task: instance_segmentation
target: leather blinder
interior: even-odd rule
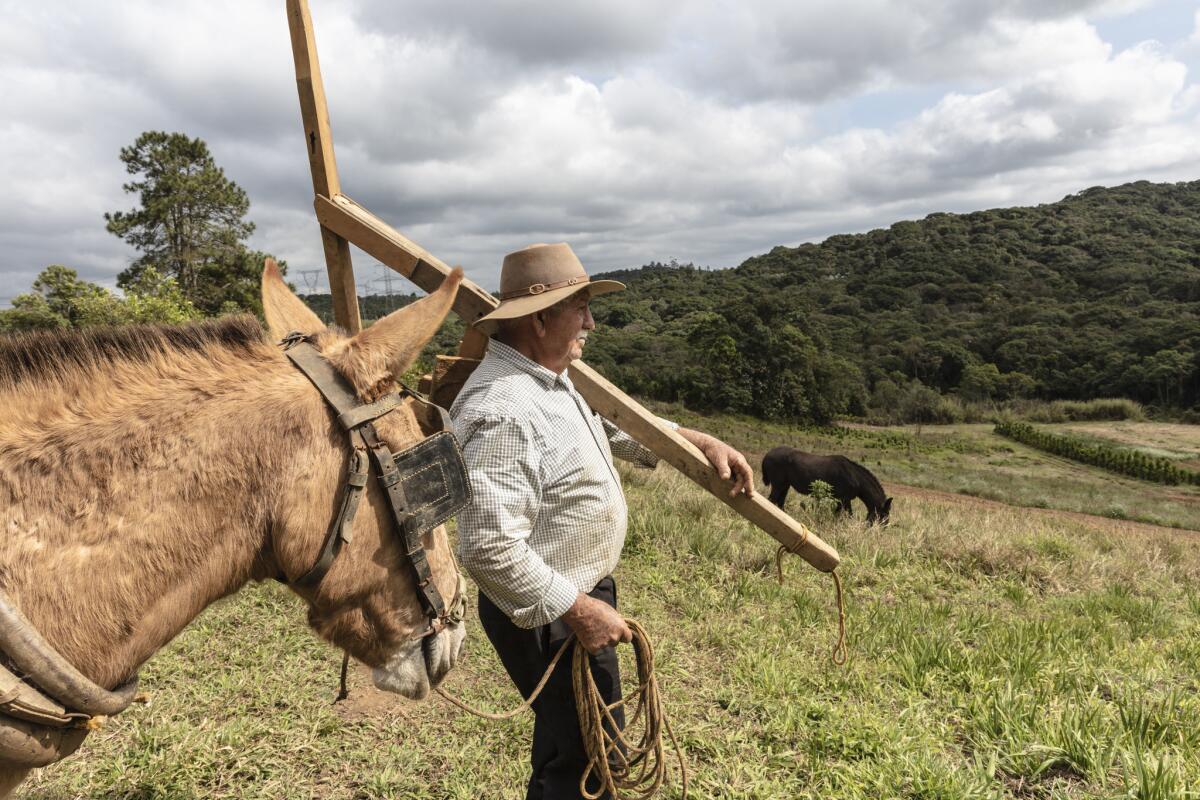
[[[284,339],[285,355],[308,377],[335,412],[337,421],[348,433],[353,450],[353,462],[346,479],[341,502],[316,563],[295,584],[312,589],[322,580],[344,542],[349,542],[353,520],[374,464],[400,539],[416,579],[418,594],[433,631],[441,630],[443,618],[451,614],[432,579],[429,561],[422,539],[424,533],[441,524],[471,502],[471,489],[463,458],[447,411],[406,387],[371,404],[361,404],[347,381],[325,360],[304,335],[294,334]],[[395,455],[378,436],[372,421],[399,407],[406,395],[436,412],[441,431]]]

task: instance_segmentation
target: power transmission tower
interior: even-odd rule
[[[315,293],[320,281],[320,277],[323,271],[318,269],[300,270],[302,276],[309,294]]]
[[[387,306],[389,312],[395,310],[394,300],[393,302],[394,291],[393,284],[396,280],[396,275],[392,270],[381,264],[379,264],[381,275],[375,280],[383,283],[385,288],[383,293],[388,297]]]
[[[393,283],[396,279],[395,274],[388,268],[384,267],[382,275],[376,280],[383,281],[385,288],[385,294],[390,297],[394,294]]]

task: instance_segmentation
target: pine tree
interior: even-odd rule
[[[142,133],[133,145],[121,149],[119,157],[135,180],[124,185],[125,192],[138,195],[141,206],[130,211],[106,213],[107,230],[136,248],[142,255],[118,276],[118,285],[125,290],[135,285],[146,268],[152,266],[165,277],[174,278],[184,296],[207,315],[236,309],[257,310],[257,286],[264,254],[251,253],[243,242],[254,230],[254,224],[244,218],[250,206],[247,194],[216,165],[205,141],[178,133],[151,131]]]

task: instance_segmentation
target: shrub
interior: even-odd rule
[[[1033,422],[1054,423],[1084,421],[1101,421],[1144,420],[1146,416],[1144,408],[1137,402],[1122,398],[1102,398],[1085,401],[1056,400],[1048,403],[1036,403],[1017,411],[1018,416]]]
[[[833,487],[826,482],[819,480],[814,480],[811,485],[808,502],[811,507],[814,517],[821,519],[832,519],[836,514],[841,504],[834,494]]]

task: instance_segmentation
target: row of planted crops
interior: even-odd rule
[[[996,424],[995,433],[1034,448],[1069,459],[1140,479],[1173,485],[1184,484],[1200,485],[1200,472],[1182,468],[1169,459],[1150,455],[1140,451],[1049,432],[1027,423],[1015,421],[1003,421]]]

